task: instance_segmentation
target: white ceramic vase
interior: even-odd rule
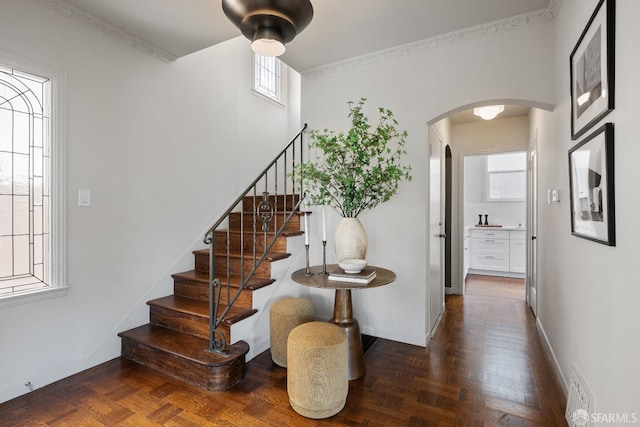
[[[366,232],[358,218],[342,218],[335,231],[334,238],[334,248],[337,261],[349,258],[356,259],[366,260],[367,246],[368,244]]]

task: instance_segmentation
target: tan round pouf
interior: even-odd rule
[[[297,326],[315,320],[315,308],[309,300],[302,298],[286,298],[275,302],[271,305],[270,312],[270,339],[271,353],[273,362],[282,367],[287,367],[287,339],[290,332]]]
[[[335,325],[323,322],[309,322],[301,325],[292,330],[289,335],[287,348],[288,356],[287,389],[291,406],[298,413],[306,417],[315,419],[326,418],[336,414],[344,408],[348,392],[348,369],[347,340],[345,332]]]

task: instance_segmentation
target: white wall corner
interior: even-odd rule
[[[430,335],[428,332],[424,335],[407,333],[406,331],[402,330],[375,327],[377,337],[393,341],[425,347],[428,343],[430,339]]]
[[[561,0],[551,0],[547,8],[497,21],[468,28],[409,43],[320,66],[301,72],[302,76],[309,79],[387,61],[408,55],[412,55],[444,47],[493,34],[506,32],[521,28],[525,26],[549,21],[555,18],[558,12]]]
[[[173,55],[153,45],[135,37],[114,26],[107,23],[85,12],[80,10],[61,0],[36,0],[40,5],[56,12],[61,15],[78,23],[94,29],[108,36],[156,58],[168,63],[175,61],[177,58]]]

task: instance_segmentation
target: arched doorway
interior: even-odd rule
[[[468,120],[476,120],[482,123],[482,119],[473,117],[473,107],[505,103],[505,113],[501,117],[509,117],[514,115],[527,116],[532,108],[539,108],[545,110],[551,110],[549,105],[536,102],[517,100],[499,100],[465,105],[450,111],[429,122],[430,126],[437,127],[444,136],[442,154],[444,159],[441,177],[443,185],[444,222],[445,226],[444,233],[447,237],[442,253],[443,258],[443,285],[446,293],[460,294],[464,292],[464,279],[465,275],[464,258],[464,213],[460,208],[464,195],[462,184],[464,177],[461,171],[461,163],[464,163],[460,148],[452,140],[457,133],[451,131],[454,124],[450,122],[456,115],[465,114]],[[483,151],[483,147],[476,147],[479,152]],[[529,135],[524,139],[529,142]],[[526,119],[528,134],[528,119]],[[527,143],[525,150],[529,149]],[[529,220],[523,220],[524,224]]]

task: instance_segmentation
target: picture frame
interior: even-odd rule
[[[610,246],[615,246],[615,210],[614,177],[614,127],[612,123],[606,123],[569,150],[570,197],[571,215],[571,229],[572,235]]]
[[[576,140],[614,109],[615,83],[615,0],[600,0],[597,6],[574,48],[570,56],[571,125],[571,140]]]

